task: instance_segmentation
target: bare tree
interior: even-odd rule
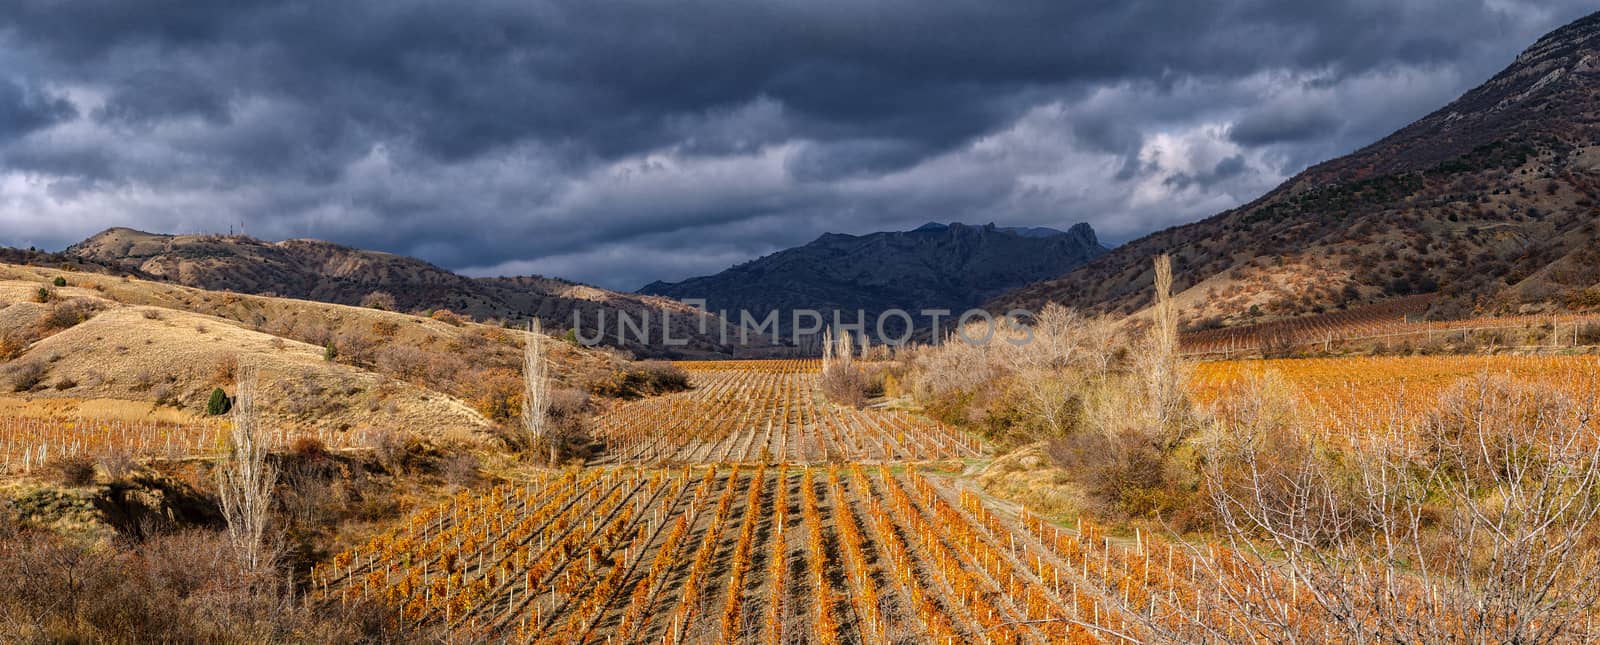
[[[1171,294],[1173,280],[1170,256],[1163,254],[1155,257],[1154,264],[1156,302],[1153,307],[1148,345],[1141,355],[1149,402],[1148,411],[1153,415],[1152,424],[1166,433],[1167,449],[1174,448],[1184,437],[1178,426],[1184,394],[1182,389],[1185,378],[1178,352],[1178,313]]]
[[[534,450],[548,449],[550,466],[558,462],[558,443],[552,435],[549,420],[552,386],[549,378],[544,335],[539,321],[535,319],[530,324],[526,340],[523,365],[524,389],[522,407],[522,420],[525,436],[530,448]]]
[[[256,408],[257,373],[254,366],[241,366],[237,378],[237,391],[231,413],[230,451],[226,461],[217,468],[220,501],[231,543],[241,562],[251,571],[257,571],[271,563],[266,538],[277,471],[266,459],[268,452]]]

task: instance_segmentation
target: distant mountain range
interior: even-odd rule
[[[654,282],[640,289],[638,293],[684,299],[704,299],[712,311],[729,311],[729,319],[738,320],[737,311],[750,311],[757,318],[778,310],[780,325],[787,330],[795,310],[818,310],[828,317],[838,310],[843,322],[855,323],[857,311],[864,312],[870,333],[880,312],[897,308],[911,313],[918,327],[926,321],[918,313],[924,309],[947,309],[957,313],[1019,286],[1065,273],[1106,252],[1088,224],[1076,224],[1066,231],[1044,228],[1002,228],[991,224],[979,226],[931,223],[909,231],[872,233],[867,235],[825,234],[810,243],[741,264],[714,275],[687,279],[676,283]],[[886,318],[885,330],[896,335],[903,331],[903,318]]]
[[[1442,318],[1600,306],[1600,44],[1600,13],[1561,28],[1540,39],[1498,75],[1440,110],[1355,153],[1311,167],[1255,201],[1196,223],[1164,230],[1122,246],[1061,277],[1025,287],[996,299],[990,307],[1037,307],[1051,300],[1085,309],[1130,314],[1152,302],[1151,257],[1161,253],[1173,254],[1180,307],[1191,326],[1220,326],[1338,309],[1360,303],[1423,292],[1438,292],[1429,315]]]

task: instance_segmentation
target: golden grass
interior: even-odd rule
[[[348,365],[324,361],[322,348],[251,329],[238,319],[193,313],[186,308],[243,306],[264,321],[321,318],[364,324],[379,320],[406,320],[392,342],[426,342],[426,336],[454,338],[461,330],[446,324],[401,314],[310,302],[219,293],[155,283],[0,264],[0,288],[0,315],[12,307],[29,307],[35,291],[60,274],[74,284],[97,283],[105,290],[77,287],[56,288],[57,296],[99,299],[106,308],[91,319],[35,342],[18,360],[38,360],[49,367],[41,389],[7,396],[3,405],[21,415],[139,420],[192,418],[201,413],[207,396],[215,386],[233,391],[225,363],[235,361],[257,365],[264,380],[265,413],[271,423],[286,427],[406,431],[466,442],[479,441],[491,424],[461,400]],[[160,303],[165,306],[130,304],[126,301]]]

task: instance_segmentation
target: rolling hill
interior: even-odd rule
[[[115,227],[95,235],[56,254],[60,260],[203,289],[294,298],[357,306],[374,293],[388,294],[396,310],[406,312],[444,310],[482,320],[494,319],[514,323],[537,317],[547,329],[571,329],[576,314],[590,337],[603,312],[607,344],[620,344],[642,355],[709,355],[721,351],[709,334],[702,334],[699,311],[670,299],[614,292],[582,284],[536,276],[480,278],[466,277],[414,258],[305,239],[270,242],[243,236],[155,234]],[[615,343],[619,313],[638,321],[648,315],[653,327],[651,343],[639,343],[635,334],[625,343]],[[688,346],[664,348],[659,341],[663,314],[672,322],[672,338],[688,338]],[[55,257],[12,250],[21,259],[50,265]]]

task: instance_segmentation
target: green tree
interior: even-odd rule
[[[210,416],[219,416],[230,413],[232,406],[232,402],[223,389],[219,388],[215,388],[211,394],[206,407],[206,413]]]

